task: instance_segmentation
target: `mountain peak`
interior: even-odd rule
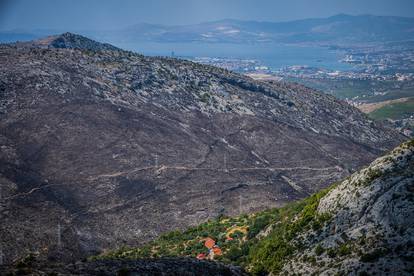
[[[342,13],[338,13],[340,14],[336,14],[328,18],[335,19],[348,19],[354,17],[354,16],[348,14]]]
[[[44,48],[60,48],[75,49],[79,49],[99,51],[105,50],[116,51],[121,49],[106,43],[102,43],[85,37],[84,36],[68,32],[62,34],[50,36],[45,38],[34,41],[32,44]]]

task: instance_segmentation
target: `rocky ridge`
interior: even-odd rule
[[[333,218],[319,232],[309,231],[301,234],[301,240],[305,240],[304,250],[298,251],[282,269],[289,273],[331,275],[340,272],[351,275],[364,272],[369,275],[378,274],[408,275],[414,271],[413,261],[414,253],[414,139],[398,147],[383,157],[377,159],[366,168],[352,175],[321,199],[317,210],[319,214],[329,214]]]

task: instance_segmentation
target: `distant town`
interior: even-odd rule
[[[255,79],[296,82],[333,95],[359,108],[364,112],[369,113],[376,119],[388,119],[387,123],[391,124],[406,135],[411,137],[414,127],[414,43],[407,42],[400,45],[388,44],[384,46],[363,46],[356,48],[347,48],[337,49],[344,52],[343,58],[339,61],[350,65],[350,70],[331,70],[324,68],[313,67],[302,64],[277,68],[273,68],[256,59],[243,59],[220,57],[194,57],[189,59],[195,62],[219,67],[245,74]]]

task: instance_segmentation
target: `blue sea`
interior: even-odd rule
[[[171,56],[173,51],[176,57],[219,57],[224,58],[255,59],[274,70],[287,66],[298,65],[304,65],[332,70],[338,70],[343,71],[353,69],[349,64],[342,63],[339,61],[345,53],[322,47],[281,45],[269,43],[265,44],[250,44],[212,43],[169,43],[139,42],[141,43],[127,44],[118,43],[117,46],[126,49],[147,55],[154,56]]]

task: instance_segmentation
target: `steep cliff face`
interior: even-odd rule
[[[284,267],[284,271],[291,273],[315,273],[329,275],[341,272],[347,274],[356,274],[364,271],[370,275],[377,274],[410,275],[414,270],[413,262],[414,252],[414,140],[395,149],[387,155],[378,159],[366,168],[352,175],[321,199],[317,210],[319,214],[329,214],[333,219],[318,232],[309,231],[301,234],[301,238],[305,243],[305,250],[298,251]]]
[[[5,260],[9,261],[29,250],[54,255],[59,251],[69,258],[127,244],[135,245],[155,237],[165,231],[198,223],[221,214],[235,215],[241,212],[250,212],[302,198],[366,164],[401,140],[401,136],[369,120],[356,109],[331,97],[298,85],[281,83],[264,83],[221,69],[168,58],[147,57],[124,51],[71,34],[31,42],[0,46],[0,124],[1,244]]]

